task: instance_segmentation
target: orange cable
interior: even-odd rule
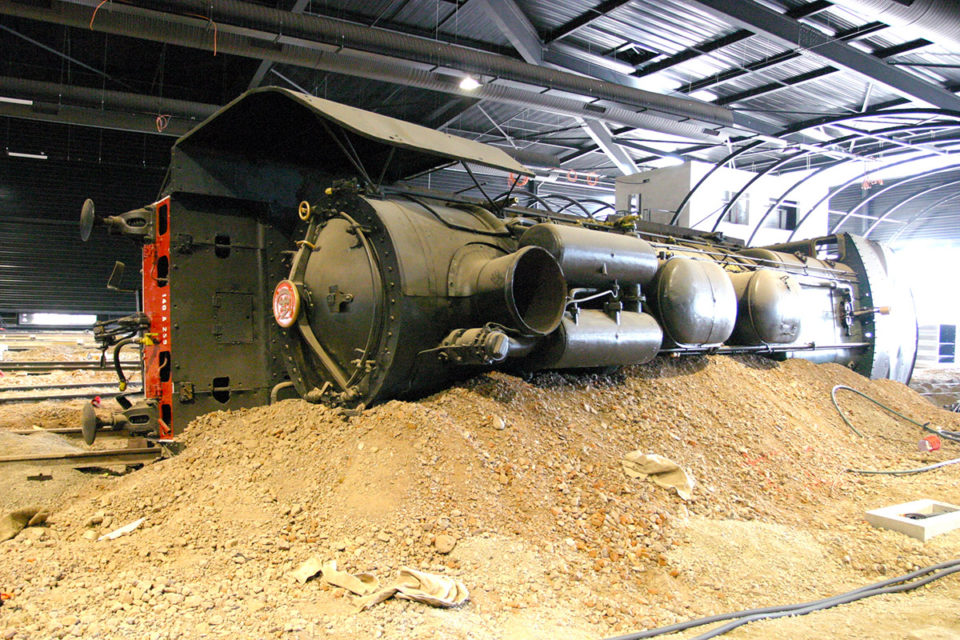
[[[191,13],[186,13],[182,15],[199,18],[206,20],[213,26],[214,33],[213,48],[213,55],[216,56],[217,54],[218,30],[217,24],[211,18],[197,14]]]
[[[105,4],[111,0],[102,0],[97,6],[94,10],[89,24],[89,27],[92,31],[93,27],[93,23],[95,19],[97,13],[101,7]]]

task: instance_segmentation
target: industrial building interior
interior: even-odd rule
[[[709,638],[960,638],[960,531],[960,368],[955,359],[960,309],[952,277],[960,267],[960,96],[960,2],[944,0],[0,0],[0,470],[0,639],[17,638]]]

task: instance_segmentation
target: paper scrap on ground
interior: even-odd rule
[[[145,518],[141,518],[126,525],[99,537],[97,541],[111,540],[131,532],[140,526],[145,520]]]
[[[30,507],[13,511],[0,518],[0,542],[14,538],[23,528],[30,526],[36,526],[45,523],[49,515],[47,511],[39,507]]]
[[[365,609],[393,597],[421,602],[437,607],[448,608],[462,606],[469,598],[469,592],[461,582],[451,578],[414,570],[403,566],[398,573],[398,580],[394,583],[371,595],[359,601],[360,609]]]
[[[338,570],[336,561],[329,561],[325,562],[318,556],[313,556],[299,566],[291,575],[303,584],[318,574],[322,574],[322,580],[329,584],[346,589],[357,595],[369,595],[376,591],[380,585],[379,580],[373,575],[369,573],[352,574]]]
[[[393,583],[381,589],[379,581],[374,575],[368,573],[352,574],[338,570],[335,560],[321,563],[319,558],[314,556],[300,566],[293,574],[302,584],[318,573],[322,574],[321,579],[328,584],[343,588],[358,596],[362,596],[357,602],[362,610],[393,597],[421,602],[437,607],[447,608],[461,606],[469,599],[469,591],[459,580],[402,567],[398,573],[398,579]]]
[[[313,556],[303,563],[291,574],[299,582],[303,584],[322,571],[323,567],[323,560],[317,556]]]
[[[379,580],[373,575],[369,573],[362,573],[354,575],[337,569],[337,565],[335,561],[325,562],[322,569],[322,579],[329,584],[346,589],[357,595],[366,595],[374,593],[380,586]]]
[[[692,496],[692,492],[695,481],[687,472],[676,463],[669,459],[656,454],[646,454],[639,450],[627,454],[621,461],[625,473],[634,478],[647,479],[662,487],[675,490],[682,499],[689,500]]]

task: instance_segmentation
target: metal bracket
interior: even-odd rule
[[[329,293],[326,298],[328,307],[331,313],[340,313],[344,311],[343,307],[353,301],[354,297],[353,294],[345,292],[341,292],[338,285],[331,285],[329,288]]]
[[[193,236],[189,234],[178,234],[175,242],[174,251],[179,254],[184,255],[192,254],[194,250],[194,243]]]
[[[194,401],[195,397],[195,390],[194,383],[190,382],[183,382],[178,385],[179,402],[184,403],[189,403]]]

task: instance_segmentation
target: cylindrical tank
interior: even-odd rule
[[[733,285],[724,270],[716,263],[682,257],[674,257],[664,262],[657,274],[653,295],[647,299],[653,305],[660,320],[665,336],[678,346],[697,347],[720,345],[730,337],[736,320],[737,300]]]
[[[662,340],[662,332],[656,320],[650,314],[633,312],[620,312],[618,321],[603,311],[588,309],[579,311],[575,320],[569,314],[564,317],[558,330],[543,340],[543,346],[531,357],[536,366],[543,369],[617,366],[644,363],[654,358],[659,350]]]
[[[616,282],[622,284],[648,284],[656,274],[658,263],[656,250],[645,240],[617,233],[598,231],[576,226],[551,223],[542,223],[533,226],[524,233],[520,240],[520,246],[538,246],[547,250],[559,263],[569,285],[577,287],[603,287]]]
[[[738,300],[737,320],[729,343],[741,345],[772,344],[787,344],[796,340],[799,335],[802,313],[799,282],[792,275],[768,269],[729,274]]]
[[[817,274],[834,274],[838,272],[853,273],[847,265],[840,263],[830,263],[810,256],[799,256],[789,253],[762,248],[750,248],[738,252],[737,255],[754,261],[761,267],[780,269],[793,273],[802,274],[808,273]]]

